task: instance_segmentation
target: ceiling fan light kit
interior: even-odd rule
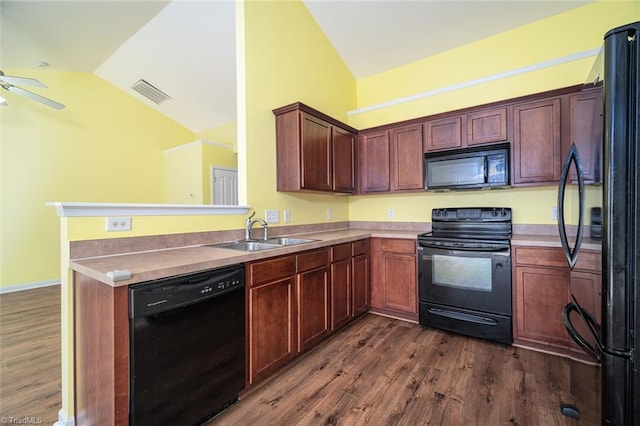
[[[40,95],[17,86],[15,85],[24,85],[43,88],[47,88],[46,85],[38,80],[32,78],[11,76],[7,76],[0,70],[0,87],[8,91],[31,99],[58,110],[62,109],[66,106],[62,104]],[[5,98],[0,97],[0,105],[7,106],[8,104]]]

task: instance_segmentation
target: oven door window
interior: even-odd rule
[[[419,247],[419,300],[430,303],[499,314],[511,315],[511,270],[510,251],[498,252],[478,252]]]
[[[432,273],[432,284],[435,285],[475,291],[488,292],[492,292],[492,258],[486,258],[462,257],[439,255],[433,255],[432,260],[433,264]]]

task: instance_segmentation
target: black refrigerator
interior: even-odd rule
[[[589,85],[603,85],[604,100],[603,129],[601,140],[602,194],[601,220],[602,224],[602,298],[601,325],[596,322],[593,312],[586,311],[574,296],[563,312],[563,319],[570,337],[601,365],[602,423],[608,425],[640,425],[640,375],[638,371],[640,363],[640,281],[639,277],[640,221],[640,95],[640,21],[608,31],[605,35],[602,66],[603,75],[599,74]],[[584,182],[580,177],[582,170],[580,151],[574,143],[565,162],[558,192],[558,209],[560,238],[569,264],[572,269],[578,259],[584,227]],[[565,229],[563,208],[566,185],[571,166],[578,176],[579,212],[577,234],[569,239]],[[575,330],[577,321],[581,322],[582,333]],[[571,248],[568,239],[573,240]],[[603,120],[599,116],[593,120]]]

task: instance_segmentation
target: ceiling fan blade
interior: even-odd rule
[[[48,87],[43,83],[38,80],[33,78],[19,77],[0,75],[0,80],[10,84],[23,85],[27,85],[29,86],[46,88]]]
[[[51,107],[59,110],[64,108],[66,106],[47,98],[24,89],[17,87],[8,85],[4,88],[9,91],[29,98],[44,104]]]

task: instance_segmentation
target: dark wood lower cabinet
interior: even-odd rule
[[[249,383],[254,383],[267,376],[288,362],[296,353],[295,340],[295,281],[293,277],[284,279],[264,284],[249,290],[249,307],[250,317],[249,340]]]
[[[357,292],[358,314],[367,312],[368,262],[368,240],[364,240],[253,262],[247,263],[247,286],[249,290],[248,324],[249,370],[248,386],[255,384],[283,366],[296,356],[319,344],[333,331],[345,325],[354,318],[354,292]],[[357,282],[357,290],[353,289]]]
[[[357,241],[352,244],[352,284],[352,295],[353,316],[358,316],[368,312],[370,303],[369,291],[370,283],[370,239]]]
[[[324,267],[301,273],[297,275],[297,291],[298,305],[297,314],[298,328],[298,351],[302,352],[314,346],[327,336],[330,327],[329,320],[329,271],[328,264]]]
[[[514,250],[513,286],[514,308],[514,343],[518,345],[587,361],[592,361],[582,349],[571,340],[563,324],[562,310],[570,300],[572,294],[576,297],[583,308],[593,314],[600,323],[601,290],[600,253],[585,251],[580,252],[577,264],[572,272],[568,267],[560,248],[516,246]],[[586,325],[580,318],[572,317],[574,326],[580,334],[590,340]]]
[[[339,328],[350,321],[353,315],[352,294],[353,290],[352,269],[352,252],[351,243],[346,243],[332,247],[331,280],[331,329],[335,330]]]
[[[401,239],[371,238],[372,262],[371,293],[371,310],[375,312],[409,320],[417,322],[418,318],[417,261],[415,240]]]

